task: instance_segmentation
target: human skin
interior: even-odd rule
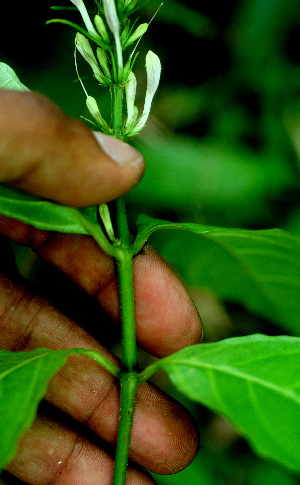
[[[121,142],[99,135],[97,140],[84,124],[67,116],[49,100],[39,94],[8,91],[0,91],[0,180],[30,193],[67,205],[79,207],[107,202],[127,192],[137,184],[143,174],[145,165],[143,158],[137,151]],[[58,417],[45,414],[37,417],[33,426],[25,433],[20,442],[17,455],[7,468],[10,473],[31,485],[112,484],[113,460],[107,449],[90,441],[75,428],[59,422]],[[185,289],[167,265],[152,248],[147,246],[134,260],[134,286],[137,341],[144,350],[158,357],[164,357],[188,345],[198,343],[201,337],[201,325],[198,314]],[[167,474],[178,472],[191,462],[198,450],[198,433],[192,418],[181,405],[150,384],[146,383],[139,387],[133,425],[130,455],[133,462],[129,469],[126,484],[143,485],[155,483],[142,467],[157,473]],[[56,349],[78,347],[96,349],[118,365],[118,360],[80,326],[62,313],[10,269],[6,253],[1,250],[0,261],[4,269],[0,274],[0,348],[14,351],[29,350],[42,347]],[[118,288],[114,264],[111,258],[101,251],[89,236],[69,235],[37,230],[21,222],[0,216],[0,232],[6,238],[31,247],[39,257],[58,268],[97,302],[112,319],[119,321]],[[82,356],[73,356],[51,381],[45,398],[54,406],[84,425],[112,447],[116,445],[119,404],[119,385],[117,380],[92,361]]]

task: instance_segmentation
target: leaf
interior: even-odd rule
[[[93,360],[105,370],[118,378],[120,369],[103,355],[94,350],[75,348],[73,349],[65,349],[56,351],[48,349],[37,349],[32,351],[22,352],[12,352],[4,350],[0,350],[0,471],[13,457],[16,451],[18,441],[22,433],[33,423],[39,403],[45,394],[49,381],[65,363],[68,355],[82,355]]]
[[[177,25],[196,37],[205,38],[209,38],[216,32],[216,27],[211,19],[205,16],[197,9],[192,9],[183,2],[180,2],[176,0],[168,0],[164,5],[159,14],[159,18],[168,23]]]
[[[152,370],[162,369],[167,372],[174,386],[188,397],[227,417],[260,455],[270,458],[296,471],[300,470],[300,338],[286,336],[272,337],[260,335],[227,339],[217,343],[201,344],[186,348],[154,364]]]
[[[59,23],[70,26],[74,28],[88,38],[93,41],[97,44],[103,47],[106,47],[104,43],[102,42],[100,37],[93,34],[89,32],[80,26],[79,25],[67,20],[63,19],[51,19],[46,22],[46,26],[52,23]]]
[[[135,245],[138,251],[142,248],[153,232],[160,229],[172,229],[187,230],[197,234],[202,234],[210,232],[249,232],[242,229],[235,229],[201,225],[193,223],[176,223],[155,218],[148,216],[144,214],[138,215],[136,226],[137,224],[138,230],[137,235],[135,241]]]
[[[0,212],[4,215],[22,221],[42,230],[57,231],[65,233],[70,233],[87,234],[88,232],[78,219],[77,211],[79,210],[36,197],[5,185],[0,184]],[[80,209],[80,212],[91,217],[91,208],[86,209]]]
[[[297,185],[288,163],[284,160],[258,152],[255,154],[249,150],[239,147],[232,148],[219,140],[207,139],[203,141],[189,135],[165,136],[156,137],[155,145],[151,141],[135,139],[134,146],[141,151],[147,161],[147,170],[142,180],[126,197],[128,202],[134,207],[139,207],[139,212],[151,210],[156,210],[158,214],[174,213],[179,214],[182,218],[196,213],[205,220],[211,221],[212,225],[239,226],[251,225],[259,223],[264,224],[270,217],[271,201],[289,188]]]
[[[2,350],[0,352],[0,462],[0,469],[4,467],[12,458],[16,450],[17,442],[24,431],[30,426],[34,419],[38,405],[45,393],[49,381],[64,364],[69,354],[73,352],[69,349],[57,351],[46,349],[39,349],[29,352],[13,352]]]
[[[98,223],[98,206],[94,206],[81,208],[75,208],[58,204],[44,199],[38,198],[26,193],[2,184],[0,184],[0,213],[8,217],[19,220],[41,230],[55,231],[63,233],[71,233],[91,235],[102,249],[109,255],[115,256],[118,250],[109,242]]]
[[[188,284],[208,288],[217,294],[221,299],[238,303],[243,305],[250,310],[279,325],[296,335],[300,335],[299,317],[300,313],[300,239],[282,230],[276,229],[255,231],[251,230],[220,228],[194,224],[170,223],[140,215],[138,219],[138,232],[136,244],[142,246],[145,241],[156,229],[173,229],[173,237],[164,238],[157,249],[168,262],[185,280]]]
[[[30,90],[24,85],[21,82],[18,78],[16,74],[11,67],[6,64],[2,62],[0,62],[0,88],[15,90],[28,91]]]

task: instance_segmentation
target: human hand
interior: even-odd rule
[[[144,170],[144,159],[137,151],[127,145],[102,135],[98,135],[102,148],[88,129],[81,123],[67,117],[51,102],[39,95],[7,91],[0,91],[0,180],[33,194],[68,205],[80,206],[91,205],[109,201],[130,190],[140,179]],[[79,433],[75,428],[67,427],[53,417],[39,415],[34,424],[22,437],[17,455],[7,468],[10,473],[31,485],[53,484],[57,485],[112,484],[113,460],[107,450],[107,445],[116,446],[119,406],[119,382],[91,360],[78,356],[72,356],[58,374],[51,380],[46,397],[49,402],[91,430],[103,440],[103,447],[98,446]],[[148,248],[134,259],[134,277],[137,339],[140,346],[157,357],[163,357],[200,340],[201,328],[198,315],[185,290],[166,264],[152,249]],[[147,382],[139,388],[133,425],[130,456],[136,464],[129,467],[127,483],[143,485],[154,483],[151,477],[138,467],[143,467],[158,473],[174,473],[186,467],[194,457],[198,447],[198,434],[192,419],[184,408]],[[75,322],[61,313],[44,298],[33,293],[31,288],[8,273],[0,273],[0,348],[16,351],[31,350],[39,347],[57,349],[78,347],[95,349],[117,364],[117,359]],[[114,320],[119,318],[118,290],[113,261],[87,236],[61,234],[37,230],[23,223],[0,216],[0,232],[12,240],[31,247],[42,259],[56,266],[88,294],[93,297]],[[111,160],[109,152],[113,158],[121,158],[121,163]]]

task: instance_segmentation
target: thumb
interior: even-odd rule
[[[34,195],[49,199],[62,204],[76,206],[88,206],[110,201],[132,189],[142,177],[145,168],[143,156],[130,145],[106,135],[91,132],[83,123],[65,115],[58,106],[40,94],[5,90],[0,90],[0,182],[5,182]]]

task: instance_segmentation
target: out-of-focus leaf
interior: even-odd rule
[[[299,12],[299,5],[297,0],[263,0],[245,0],[239,3],[239,7],[236,12],[236,19],[233,26],[233,31],[236,38],[234,45],[240,59],[247,63],[254,64],[264,62],[275,52],[282,48],[282,45],[286,38],[286,31],[294,24]]]
[[[216,477],[213,469],[207,461],[207,457],[202,447],[199,454],[189,467],[182,471],[173,475],[160,475],[152,473],[152,475],[158,485],[181,485],[185,484],[192,485],[199,485],[201,482],[201,485],[222,485],[223,482]]]
[[[194,87],[179,85],[171,85],[161,90],[155,105],[155,113],[170,129],[179,129],[188,125],[198,120],[203,115],[203,111],[207,111],[210,100],[209,91],[201,86]]]
[[[294,177],[291,173],[288,165],[281,160],[258,154],[254,154],[238,147],[231,148],[216,141],[204,142],[189,136],[164,137],[156,136],[154,141],[144,144],[140,141],[134,143],[144,155],[147,161],[147,170],[140,184],[128,194],[127,200],[145,210],[151,209],[162,211],[173,211],[185,214],[197,212],[200,216],[213,214],[218,216],[218,225],[226,225],[237,226],[251,223],[261,217],[269,200],[294,183]]]
[[[184,349],[154,364],[152,370],[162,369],[167,372],[173,384],[188,397],[227,417],[260,455],[270,458],[296,471],[300,471],[300,339],[295,337],[269,337],[262,335],[249,336],[227,339],[217,343],[195,345]]]
[[[287,470],[277,466],[270,462],[261,461],[248,470],[248,481],[249,485],[264,485],[267,483],[272,483],[278,485],[299,485],[299,481],[295,475],[290,474]]]
[[[10,66],[2,62],[0,62],[0,88],[7,89],[25,91],[29,91],[29,89],[24,85],[23,85],[19,79],[16,74]]]
[[[216,30],[214,22],[197,10],[190,7],[183,2],[180,2],[176,0],[169,0],[164,3],[160,11],[158,19],[162,19],[166,22],[180,26],[181,28],[197,37],[203,38],[210,37]],[[153,12],[153,7],[151,4],[151,12]]]
[[[140,247],[153,232],[159,229],[173,229],[160,245],[159,250],[172,267],[191,285],[208,288],[217,294],[220,298],[242,304],[252,311],[278,324],[290,332],[300,336],[299,316],[300,312],[300,239],[284,231],[277,229],[252,231],[204,226],[195,224],[173,223],[162,221],[144,216],[140,216],[138,220],[138,232],[136,244]]]

